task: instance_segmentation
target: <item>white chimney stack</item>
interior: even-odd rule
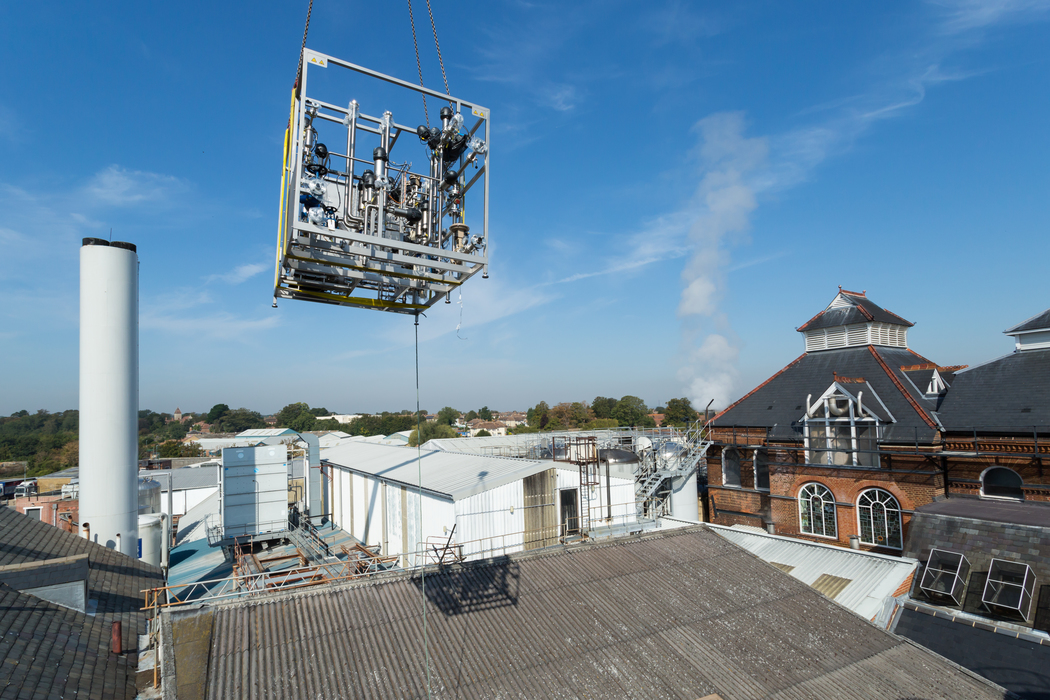
[[[80,262],[79,511],[81,533],[95,542],[137,558],[138,550],[138,261],[135,244],[85,237],[81,250]]]

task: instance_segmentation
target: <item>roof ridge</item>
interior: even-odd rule
[[[711,425],[719,418],[762,388],[771,382],[771,381],[804,358],[808,353],[804,353],[746,394],[710,419],[705,425]]]
[[[873,356],[886,373],[896,387],[905,397],[908,402],[930,428],[937,429],[937,425],[931,418],[927,412],[918,403],[908,390],[904,386],[886,362],[881,356],[873,345],[867,345],[868,349]]]
[[[841,285],[839,285],[839,292],[846,295],[859,297],[866,298],[866,290],[862,290],[861,292],[857,292],[843,289]]]

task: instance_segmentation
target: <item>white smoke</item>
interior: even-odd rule
[[[696,408],[700,408],[713,400],[715,408],[723,408],[729,403],[737,374],[736,364],[738,351],[720,305],[725,289],[725,269],[729,260],[728,248],[746,238],[750,225],[750,216],[757,205],[757,178],[766,170],[769,149],[765,138],[745,138],[743,114],[737,113],[719,113],[701,120],[696,126],[700,139],[698,154],[701,179],[690,206],[694,216],[689,232],[691,256],[682,273],[683,289],[677,313],[683,320],[683,335],[687,348],[687,363],[678,373],[678,379],[687,385],[687,393]]]

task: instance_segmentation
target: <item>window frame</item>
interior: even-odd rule
[[[722,454],[722,487],[742,489],[741,458],[740,451],[736,448],[731,446],[723,449]],[[730,483],[727,479],[727,471],[726,467],[729,460],[728,455],[731,451],[736,454],[735,463],[735,468],[736,484]]]
[[[799,522],[799,530],[802,534],[834,540],[838,540],[837,513],[837,505],[834,494],[826,485],[816,481],[805,483],[800,487],[796,498]],[[804,501],[812,507],[812,498],[818,495],[817,493],[808,494],[805,498],[803,494],[811,487],[817,487],[826,492],[828,500],[821,495],[822,506],[821,511],[821,519],[824,524],[823,532],[807,531],[805,529],[802,509]],[[826,527],[828,518],[825,510],[830,503],[831,509],[832,534],[825,534],[828,528]]]
[[[1025,499],[1023,490],[1024,488],[1024,482],[1023,478],[1016,470],[1000,465],[992,465],[982,471],[979,479],[980,483],[979,496],[984,499],[1000,500],[1014,502],[1023,502]],[[1004,470],[1013,474],[1020,482],[1020,486],[1017,487],[1020,494],[1016,496],[993,494],[986,493],[985,484],[986,476],[996,470]]]
[[[903,518],[899,499],[891,492],[886,489],[878,487],[870,487],[861,491],[857,496],[856,508],[857,514],[857,532],[861,543],[871,546],[903,551]],[[876,501],[885,510],[885,542],[877,542],[878,534],[875,528],[875,512],[872,504],[863,505],[862,500],[865,496],[874,493],[885,494],[897,507],[893,509],[888,508],[884,500]],[[896,533],[900,541],[900,545],[889,544],[890,522],[891,512],[896,512]],[[866,509],[869,513],[869,521],[871,525],[871,541],[864,540],[865,536],[862,515]]]
[[[875,416],[856,416],[856,401],[849,395],[835,391],[821,397],[817,406],[823,409],[823,415],[810,416],[808,411],[803,419],[804,430],[805,459],[807,464],[836,467],[846,466],[863,467],[875,469],[881,468],[878,447],[881,424]],[[842,399],[848,403],[848,415],[833,417],[829,402],[834,399]],[[822,426],[824,444],[822,448],[812,444],[817,438],[811,437],[811,427]],[[848,463],[840,464],[834,462],[835,454],[849,454]],[[874,450],[861,452],[860,441],[874,443]],[[858,428],[874,429],[874,435],[858,435]],[[835,443],[849,439],[849,449],[844,449]],[[873,464],[861,464],[862,458],[871,456]],[[820,452],[823,460],[819,462],[814,461],[815,454]],[[843,428],[848,428],[849,434],[847,438]]]
[[[768,448],[756,448],[753,452],[752,459],[753,481],[755,490],[765,492],[770,492],[770,478],[768,452]],[[765,486],[760,486],[760,464],[762,465],[765,477]]]

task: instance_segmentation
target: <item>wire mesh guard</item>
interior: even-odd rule
[[[982,602],[990,611],[1011,614],[1018,614],[1027,622],[1035,584],[1035,576],[1028,565],[1020,562],[992,559],[990,565],[988,576],[982,596]]]
[[[487,108],[388,76],[305,48],[300,85],[293,93],[288,129],[285,139],[274,297],[296,299],[416,315],[435,304],[480,271],[487,276],[490,112]],[[310,96],[310,72],[341,69],[441,100],[440,123],[415,127],[397,123],[389,110],[376,117],[365,112],[355,99],[342,106]],[[467,194],[481,206],[473,205],[467,218]]]
[[[920,583],[920,589],[933,598],[949,599],[956,605],[962,605],[965,592],[966,581],[970,571],[970,563],[962,554],[945,550],[931,549],[927,564]]]

